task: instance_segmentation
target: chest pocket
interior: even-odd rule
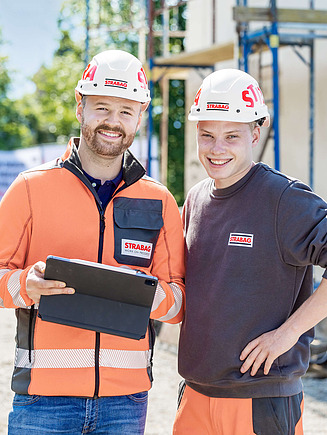
[[[114,257],[117,262],[129,265],[147,267],[151,264],[156,244],[163,224],[162,211],[162,200],[140,199],[119,197],[114,199],[113,203],[115,248]]]

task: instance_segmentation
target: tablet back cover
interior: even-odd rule
[[[42,296],[39,305],[39,315],[42,320],[126,337],[134,339],[139,339],[145,336],[157,283],[157,278],[121,268],[109,267],[96,263],[75,261],[59,257],[49,256],[46,263],[45,279],[64,281],[68,287],[73,287],[76,292],[72,295],[62,295]]]

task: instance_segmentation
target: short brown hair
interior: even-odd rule
[[[86,95],[82,95],[81,101],[83,109],[85,107],[86,101]]]
[[[248,123],[248,124],[250,128],[251,132],[253,132],[254,128],[257,126],[257,122],[255,121],[251,122]]]

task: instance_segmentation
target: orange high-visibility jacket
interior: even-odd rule
[[[178,323],[182,320],[184,305],[184,245],[180,213],[173,197],[163,185],[144,175],[145,170],[129,151],[125,152],[123,166],[123,179],[105,210],[103,210],[97,194],[82,171],[77,152],[78,142],[76,138],[70,141],[65,155],[55,161],[20,174],[5,194],[0,205],[0,306],[10,308],[16,308],[17,326],[15,367],[12,379],[12,390],[21,394],[51,395],[95,397],[131,394],[150,389],[152,380],[151,369],[152,361],[153,333],[150,326],[144,339],[136,340],[43,321],[37,316],[37,308],[26,292],[26,277],[30,267],[40,260],[45,261],[48,255],[87,260],[115,266],[126,265],[157,277],[159,282],[151,312],[151,318],[171,323]],[[140,255],[137,249],[130,249],[127,256],[123,249],[123,239],[130,242],[146,242],[147,255]]]

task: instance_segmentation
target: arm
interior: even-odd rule
[[[30,208],[30,204],[25,182],[22,176],[19,176],[7,192],[0,204],[0,306],[8,308],[25,308],[39,302],[41,294],[47,294],[70,293],[72,289],[65,288],[65,284],[52,281],[47,281],[43,279],[44,268],[45,264],[43,262],[39,262],[33,265],[26,265],[25,260],[28,252],[32,237],[32,212]],[[17,205],[19,208],[17,212]]]
[[[167,192],[163,213],[164,225],[160,232],[153,260],[153,266],[151,272],[153,275],[159,278],[159,282],[152,307],[151,318],[170,323],[178,323],[182,320],[184,313],[185,287],[184,284],[184,241],[181,217],[176,203],[171,194]]]
[[[318,288],[280,327],[272,331],[265,333],[249,343],[242,351],[240,358],[244,362],[240,370],[243,373],[250,369],[252,377],[256,374],[260,366],[264,363],[264,374],[268,374],[272,364],[276,358],[290,349],[298,340],[301,335],[310,329],[327,316],[327,279],[323,278]]]
[[[327,268],[327,246],[326,242],[327,224],[327,205],[324,200],[312,192],[310,188],[299,181],[294,180],[282,193],[276,215],[276,233],[282,262],[292,266],[303,266],[314,264]],[[262,335],[248,344],[242,352],[240,357],[244,362],[241,368],[242,374],[251,368],[251,375],[255,375],[261,364],[265,361],[264,374],[268,373],[273,362],[276,358],[291,348],[302,334],[314,326],[327,315],[327,292],[326,279],[323,279],[319,287],[313,295],[309,298],[278,328]],[[327,272],[323,275],[327,278]]]

